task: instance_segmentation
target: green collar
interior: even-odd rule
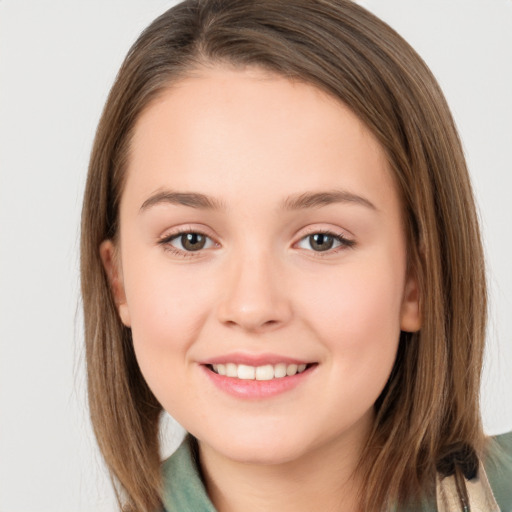
[[[187,435],[182,443],[175,453],[164,462],[163,467],[164,492],[163,497],[164,506],[166,512],[216,512],[215,508],[209,499],[202,481],[198,470],[196,441],[192,436]]]

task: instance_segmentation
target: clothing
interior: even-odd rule
[[[176,452],[163,463],[164,495],[165,512],[216,512],[215,508],[209,499],[200,477],[194,452],[194,440],[188,435]],[[493,456],[488,458],[485,462],[485,470],[496,501],[500,508],[501,512],[512,512],[512,432],[494,438]],[[422,506],[417,512],[435,512],[437,508],[434,502]],[[410,512],[412,511],[400,509],[395,512]],[[484,510],[472,510],[472,512],[489,512]]]

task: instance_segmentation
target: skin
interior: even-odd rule
[[[407,273],[406,246],[399,197],[382,148],[362,122],[342,103],[314,87],[252,68],[239,70],[213,65],[174,85],[144,111],[136,125],[120,208],[120,234],[117,245],[107,239],[101,246],[101,256],[110,278],[122,322],[132,329],[135,352],[145,379],[165,409],[199,440],[202,470],[210,497],[220,512],[262,510],[358,510],[356,494],[359,482],[354,470],[373,419],[373,405],[388,379],[396,354],[400,330],[413,331],[420,329],[417,282]],[[203,361],[234,352],[245,355],[274,354],[315,363],[313,370],[293,389],[266,399],[244,399],[221,392],[206,375]],[[340,190],[363,199],[292,209],[283,209],[283,202],[293,195]],[[160,201],[163,190],[207,194],[224,207],[214,210]],[[179,229],[209,236],[203,249],[186,254],[180,238],[169,239]],[[349,246],[334,240],[332,249],[320,251],[312,246],[310,234],[328,231],[354,242]]]

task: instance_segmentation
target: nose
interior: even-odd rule
[[[276,261],[272,259],[268,253],[248,251],[245,255],[238,255],[230,262],[224,283],[217,312],[219,321],[228,326],[235,327],[252,332],[263,332],[277,329],[289,322],[292,316],[292,309],[289,295],[282,278],[283,274],[278,267]]]

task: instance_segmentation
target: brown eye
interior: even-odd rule
[[[298,246],[300,248],[319,253],[324,252],[335,253],[342,249],[352,247],[355,245],[355,241],[346,238],[342,234],[338,234],[327,232],[317,232],[306,236],[299,241]]]
[[[204,248],[206,241],[206,237],[198,233],[187,233],[180,236],[180,240],[183,248],[188,251],[196,251]]]
[[[215,246],[214,241],[209,237],[201,233],[195,232],[182,232],[166,237],[159,242],[165,249],[177,254],[184,255],[200,251],[203,249],[208,249]]]
[[[206,237],[197,233],[186,233],[181,236],[181,244],[186,251],[197,251],[203,248],[206,244]]]
[[[322,233],[318,233],[309,236],[309,242],[312,249],[316,251],[324,251],[328,250],[332,248],[334,244],[334,236]]]

